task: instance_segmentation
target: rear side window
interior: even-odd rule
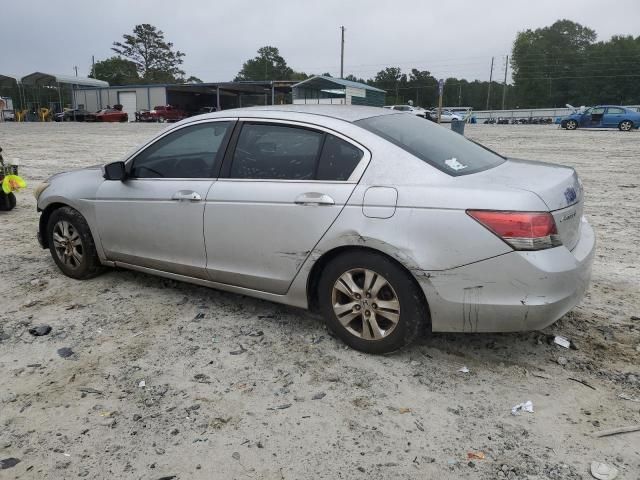
[[[363,157],[363,152],[358,148],[351,144],[332,135],[327,135],[319,163],[317,176],[317,180],[343,181],[348,179],[355,168]]]
[[[238,139],[233,158],[229,178],[258,179],[313,179],[315,172],[315,167],[323,136],[321,132],[301,128],[269,124],[245,124]]]
[[[607,111],[608,114],[624,114],[625,112],[626,111],[622,108],[614,107],[609,107]]]
[[[396,145],[420,159],[446,173],[453,176],[470,174],[489,169],[501,164],[506,160],[502,156],[444,127],[414,115],[394,114],[366,118],[355,122],[359,126],[374,133]]]
[[[360,149],[332,135],[319,131],[289,125],[246,123],[242,128],[235,147],[228,178],[284,180],[311,180],[344,181],[348,179],[364,155]]]

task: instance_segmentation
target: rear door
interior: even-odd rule
[[[226,155],[222,174],[207,196],[204,226],[208,273],[212,281],[279,294],[285,294],[304,261],[320,239],[337,217],[352,193],[370,157],[367,150],[348,139],[320,128],[292,122],[246,120],[236,132]]]
[[[620,107],[607,107],[606,113],[604,114],[603,121],[603,126],[608,127],[617,127],[624,118],[625,110]]]
[[[125,181],[105,181],[98,189],[96,201],[96,213],[99,235],[108,260],[141,266],[188,276],[206,278],[206,256],[203,231],[203,222],[205,199],[217,173],[233,125],[231,121],[207,121],[187,125],[171,131],[138,153],[127,165],[129,176]]]

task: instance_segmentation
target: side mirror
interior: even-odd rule
[[[124,162],[120,161],[116,161],[103,166],[103,176],[106,180],[123,181],[126,177],[126,171]]]

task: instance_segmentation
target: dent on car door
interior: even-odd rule
[[[204,200],[217,174],[233,122],[224,121],[219,122],[204,122],[186,126],[173,131],[156,141],[139,153],[127,164],[128,178],[124,181],[104,181],[97,191],[96,214],[100,239],[108,260],[152,268],[194,277],[206,278],[206,257],[203,232]]]
[[[339,214],[355,188],[362,165],[369,159],[367,151],[338,136],[298,125],[273,122],[246,122],[234,135],[225,160],[222,174],[208,194],[205,212],[205,240],[207,252],[207,269],[213,281],[279,294],[285,293],[306,258]]]

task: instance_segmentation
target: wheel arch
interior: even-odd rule
[[[45,207],[42,211],[39,221],[39,229],[42,247],[44,249],[49,248],[47,231],[47,227],[49,219],[52,213],[56,210],[65,207],[74,208],[69,205],[61,202],[53,202]]]
[[[430,322],[431,314],[429,303],[420,284],[415,276],[409,268],[395,257],[379,249],[366,246],[354,245],[341,245],[325,252],[316,260],[311,269],[307,278],[307,285],[306,292],[307,296],[308,308],[311,312],[317,313],[319,309],[318,300],[318,285],[321,274],[325,266],[338,256],[348,252],[365,251],[380,255],[385,257],[394,263],[404,271],[415,285],[420,293],[422,302],[427,312],[429,322]]]

